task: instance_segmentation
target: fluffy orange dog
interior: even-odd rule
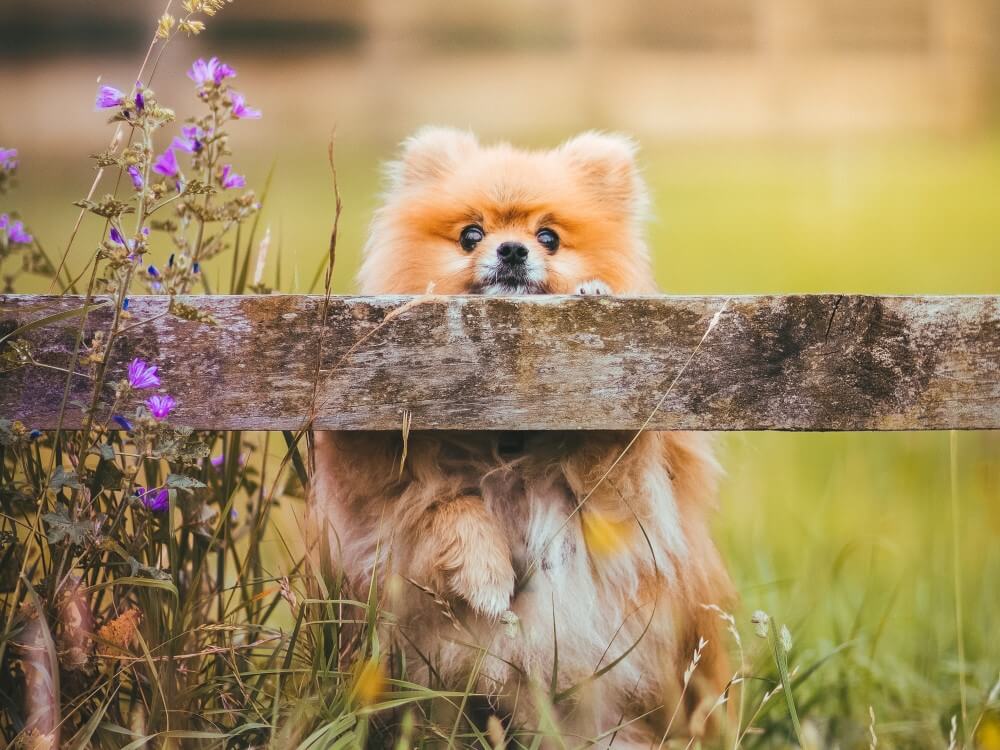
[[[661,740],[674,713],[671,735],[699,731],[699,716],[725,687],[728,674],[714,616],[700,605],[726,602],[731,585],[710,538],[706,516],[714,500],[717,466],[705,439],[690,433],[644,433],[605,478],[632,435],[614,432],[501,434],[485,433],[412,433],[402,471],[402,436],[382,433],[318,433],[314,507],[325,529],[334,561],[359,592],[367,591],[373,575],[397,619],[390,635],[406,654],[410,678],[465,688],[471,669],[479,670],[478,689],[496,696],[494,704],[516,724],[536,726],[540,715],[552,716],[565,735],[604,740],[622,723],[613,747],[646,747]],[[391,164],[389,192],[374,221],[360,276],[362,293],[446,294],[647,293],[655,291],[640,226],[647,200],[629,139],[587,132],[548,152],[523,151],[504,144],[483,147],[468,133],[438,128],[423,130],[405,143],[400,160]],[[690,685],[682,698],[682,677],[701,638],[709,640]],[[581,685],[552,704],[552,696]]]

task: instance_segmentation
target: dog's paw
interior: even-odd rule
[[[580,283],[574,292],[579,295],[609,295],[613,293],[609,285],[599,280],[596,279]]]
[[[462,599],[476,612],[492,619],[501,619],[510,609],[515,587],[515,575],[506,550],[493,550],[488,553],[466,560],[465,564],[451,572],[449,583],[452,592]]]

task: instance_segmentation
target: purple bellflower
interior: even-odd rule
[[[231,96],[232,102],[232,114],[235,119],[259,119],[263,116],[260,109],[250,107],[246,105],[245,96],[237,92],[232,92]]]
[[[127,171],[136,190],[142,190],[144,183],[142,175],[137,166],[133,165],[127,168]]]
[[[145,402],[152,415],[157,421],[161,421],[167,418],[176,405],[175,399],[169,395],[161,395],[157,394],[150,397]]]
[[[160,381],[157,372],[157,365],[149,364],[139,358],[135,358],[130,364],[128,370],[128,379],[131,386],[136,389],[143,389],[160,386]]]
[[[232,171],[232,165],[227,164],[223,166],[220,176],[220,184],[224,189],[241,188],[247,187],[245,177]]]
[[[152,167],[153,171],[159,174],[169,177],[178,177],[180,170],[175,153],[172,147],[169,148],[153,162]]]
[[[204,86],[211,82],[218,86],[226,79],[236,76],[236,71],[228,65],[220,61],[218,57],[214,56],[208,60],[201,58],[194,62],[186,75],[199,86]]]
[[[119,106],[124,103],[125,94],[116,88],[106,85],[100,87],[96,99],[96,107],[102,109],[106,109]]]

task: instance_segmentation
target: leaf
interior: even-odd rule
[[[109,194],[104,197],[100,202],[96,202],[85,199],[73,203],[75,206],[86,209],[95,214],[107,218],[114,218],[124,214],[130,214],[135,213],[135,209],[126,203],[117,200]]]
[[[155,580],[171,581],[171,575],[164,570],[143,564],[133,557],[129,555],[127,561],[131,569],[131,574],[134,578],[140,572]]]
[[[74,470],[66,471],[62,465],[57,466],[49,482],[49,487],[54,491],[58,491],[64,487],[68,487],[72,489],[82,489],[82,485],[79,480]]]
[[[190,492],[195,489],[208,487],[206,484],[195,478],[185,475],[170,473],[166,480],[166,487]]]
[[[68,508],[60,502],[55,512],[46,513],[41,517],[49,526],[47,534],[50,543],[56,544],[66,541],[75,545],[83,545],[93,528],[92,522],[71,519],[69,515]]]
[[[216,320],[212,315],[193,306],[176,300],[172,297],[168,312],[173,315],[184,320],[203,323],[214,326],[218,324]]]
[[[157,449],[155,453],[156,457],[165,459],[173,463],[194,464],[210,454],[210,447],[206,444],[189,428],[179,428],[172,430],[164,430],[159,437]]]
[[[793,730],[800,747],[808,747],[803,737],[803,733],[793,698],[787,660],[787,653],[783,641],[773,620],[768,618],[765,626],[767,630],[765,634],[768,640],[779,674],[783,694],[789,714]]]

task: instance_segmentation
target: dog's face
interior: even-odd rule
[[[615,293],[653,291],[640,225],[647,197],[636,167],[632,142],[619,136],[586,133],[551,151],[523,151],[504,144],[483,147],[469,133],[432,127],[405,142],[401,159],[389,165],[390,185],[384,206],[376,214],[359,279],[363,293],[460,293],[501,294],[572,293],[595,279]]]

